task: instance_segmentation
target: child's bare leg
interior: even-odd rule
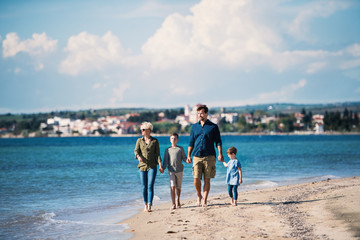
[[[171,186],[170,191],[171,189],[171,193],[172,205],[171,210],[175,209],[176,208],[175,199],[175,186]]]
[[[144,212],[147,212],[148,211],[148,207],[146,203],[145,202]]]
[[[234,205],[234,199],[235,198],[231,197],[231,205]]]
[[[180,199],[181,189],[180,188],[176,188],[177,197],[175,198],[177,198],[176,205],[177,208],[181,208]]]

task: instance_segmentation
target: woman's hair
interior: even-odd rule
[[[152,132],[153,128],[153,125],[149,122],[143,122],[140,127],[140,129],[150,129]]]
[[[231,147],[227,149],[226,153],[229,154],[236,154],[237,153],[237,149],[235,147]]]
[[[205,105],[200,105],[197,107],[197,111],[205,110],[203,111],[206,113],[208,113],[208,107]]]

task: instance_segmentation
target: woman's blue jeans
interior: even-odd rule
[[[152,205],[154,194],[154,185],[157,172],[157,167],[156,167],[146,171],[139,171],[140,173],[140,177],[142,188],[144,203],[146,204],[150,204]]]
[[[228,185],[228,192],[230,197],[233,198],[234,196],[234,200],[237,200],[238,196],[238,192],[237,191],[238,186],[236,185]]]

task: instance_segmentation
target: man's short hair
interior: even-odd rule
[[[231,147],[227,149],[226,153],[229,154],[235,154],[236,156],[237,150],[235,147]]]
[[[208,113],[208,107],[205,105],[200,105],[197,107],[197,111],[205,110],[203,111],[206,113]]]

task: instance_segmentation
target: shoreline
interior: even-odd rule
[[[129,227],[125,232],[134,234],[133,239],[248,239],[360,239],[360,176],[304,183],[249,191],[239,191],[238,206],[231,206],[230,199],[227,194],[209,196],[207,208],[196,207],[196,199],[182,200],[182,208],[170,211],[171,202],[153,206],[153,212],[147,214],[141,210],[138,214],[121,222]]]
[[[233,132],[225,132],[220,134],[223,136],[305,136],[314,135],[318,136],[327,135],[360,135],[360,132],[324,132],[320,133],[308,131],[300,131],[296,132],[282,133],[276,132],[272,132],[264,133],[265,132],[256,133],[258,132],[240,133],[236,132],[232,133]],[[96,138],[97,137],[110,137],[114,138],[121,137],[138,137],[142,135],[138,134],[131,134],[115,135],[101,136],[103,135],[98,136],[94,135],[82,136],[78,135],[60,136],[31,136],[26,137],[21,135],[15,135],[6,133],[8,134],[0,134],[0,139],[12,139],[35,138],[76,138],[80,137],[81,138],[92,137]],[[152,136],[156,137],[163,136],[169,136],[169,133],[164,133],[158,134],[152,133]],[[180,134],[179,132],[179,136],[188,136],[191,134]]]

